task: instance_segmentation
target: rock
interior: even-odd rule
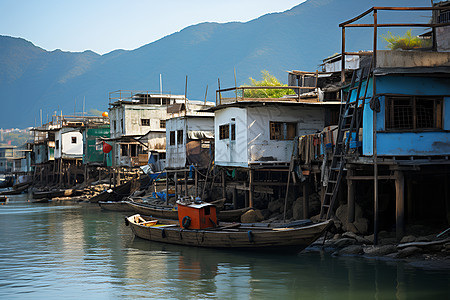
[[[351,245],[355,245],[357,243],[355,239],[349,238],[343,238],[338,240],[333,243],[333,246],[337,248],[343,248]]]
[[[263,209],[261,212],[264,217],[264,219],[268,219],[269,218],[271,214],[270,210],[266,209]]]
[[[241,222],[244,223],[252,223],[259,222],[265,219],[264,218],[264,217],[260,210],[255,210],[251,209],[245,213],[241,216]]]
[[[399,250],[397,254],[396,252],[395,258],[403,258],[408,257],[412,255],[417,254],[422,252],[422,250],[421,248],[412,246],[413,247],[409,247]]]
[[[314,222],[318,222],[320,218],[320,214],[310,217],[310,220]]]
[[[450,251],[450,243],[446,243],[445,245],[444,243],[444,248],[446,251]]]
[[[391,238],[392,237],[387,237],[385,238],[379,239],[379,244],[382,245],[390,245],[395,244],[397,243],[397,239],[393,237]]]
[[[339,206],[337,210],[336,211],[336,217],[344,224],[344,228],[348,223],[348,213],[347,209],[348,205],[346,204]],[[357,218],[362,218],[362,211],[361,207],[357,204],[355,204],[355,220],[359,219]]]
[[[299,220],[303,219],[303,203],[302,198],[298,198],[294,203],[293,208],[293,218]]]
[[[341,238],[343,236],[340,234],[335,234],[332,239],[333,240],[337,240]]]
[[[409,236],[405,236],[401,239],[400,244],[414,242],[416,241],[416,237],[412,235],[407,235]]]
[[[381,256],[396,252],[396,247],[393,245],[386,245],[382,246],[368,246],[363,248],[364,254],[368,255],[369,256]]]
[[[362,234],[366,234],[368,230],[369,224],[369,223],[368,219],[362,217],[357,219],[356,220],[353,224],[356,228],[358,232],[358,233]]]
[[[419,237],[414,241],[417,242],[430,242],[431,240],[430,238],[423,236]]]
[[[359,236],[352,232],[346,232],[341,236],[343,237],[352,238],[356,240],[359,244],[364,244],[369,245],[367,244],[372,244],[373,242],[363,237]]]
[[[273,213],[278,213],[282,212],[283,205],[282,204],[280,201],[276,200],[277,201],[273,201],[269,202],[268,207],[269,211]]]
[[[339,255],[358,255],[363,253],[363,247],[359,245],[350,245],[338,251]]]

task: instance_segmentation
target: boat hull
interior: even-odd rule
[[[142,215],[151,216],[155,218],[160,218],[167,219],[178,220],[178,211],[167,208],[163,209],[163,208],[156,207],[143,203],[137,203],[129,201],[128,204],[133,210],[135,212]],[[240,221],[240,217],[247,211],[251,208],[241,208],[243,209],[229,210],[219,211],[217,216],[220,221],[229,222],[236,222]]]
[[[110,211],[127,212],[133,212],[133,209],[128,205],[126,201],[111,202],[107,201],[108,202],[103,201],[99,201],[98,203],[101,208],[101,209]]]
[[[301,227],[287,228],[268,228],[248,227],[240,229],[225,229],[195,230],[185,229],[181,228],[176,224],[158,227],[154,226],[146,226],[135,222],[136,215],[126,218],[126,222],[130,226],[132,231],[137,237],[151,241],[182,245],[212,248],[243,249],[271,251],[294,252],[296,253],[302,250],[319,238],[327,227],[331,225],[331,221],[324,222]]]

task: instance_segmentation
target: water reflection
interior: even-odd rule
[[[129,228],[124,225],[122,213],[102,212],[97,206],[88,204],[32,204],[26,202],[27,198],[18,196],[0,208],[0,298],[11,298],[15,296],[22,298],[75,298],[160,298],[189,299],[195,298],[254,299],[265,299],[269,298],[290,299],[322,298],[329,299],[359,299],[367,297],[378,299],[444,299],[449,297],[449,277],[445,271],[426,271],[398,262],[353,257],[333,258],[323,253],[306,253],[296,256],[288,256],[236,251],[220,251],[150,242],[133,237]]]

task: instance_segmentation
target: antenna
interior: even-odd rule
[[[41,128],[43,124],[42,121],[42,109],[40,109],[40,122]]]
[[[205,98],[204,103],[206,106],[207,99],[208,85],[206,87],[205,94]]]
[[[187,95],[188,81],[188,77],[186,74],[185,87],[185,116],[187,113]]]

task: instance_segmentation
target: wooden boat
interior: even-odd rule
[[[178,210],[170,207],[165,207],[147,204],[145,203],[138,203],[131,201],[127,201],[128,204],[132,209],[136,213],[156,218],[171,219],[175,220],[178,219]],[[240,217],[251,208],[240,208],[242,209],[230,210],[222,210],[218,212],[218,220],[225,222],[235,222],[240,221]]]
[[[28,189],[29,187],[28,185],[24,185],[16,188],[13,186],[13,189],[0,192],[0,195],[17,195],[22,193]]]
[[[106,190],[91,198],[88,200],[92,203],[96,203],[100,201],[120,201],[125,197],[129,196],[131,192],[131,190],[132,182],[130,181],[123,184],[110,189]]]
[[[56,197],[66,197],[79,195],[83,192],[70,189],[66,189],[68,190],[61,190],[43,191],[33,192],[33,193],[32,197],[35,199],[39,199],[46,198],[50,199]]]
[[[183,245],[215,248],[238,249],[246,249],[270,251],[280,251],[284,253],[290,252],[297,253],[313,243],[316,239],[320,237],[326,228],[331,225],[332,221],[327,221],[319,223],[301,226],[287,227],[270,227],[270,224],[264,224],[264,227],[259,224],[245,224],[237,223],[224,225],[220,224],[217,228],[195,229],[183,228],[177,221],[171,220],[162,220],[154,219],[135,214],[125,219],[126,225],[131,227],[131,229],[137,237],[152,241]]]
[[[98,203],[101,208],[101,209],[111,211],[128,212],[132,212],[133,210],[127,203],[127,201],[99,201]]]
[[[147,216],[151,216],[155,218],[161,218],[166,219],[177,220],[178,218],[178,211],[175,209],[168,207],[164,207],[151,205],[144,203],[139,203],[132,201],[126,201],[127,205],[131,208],[131,210],[139,214],[145,215]]]

